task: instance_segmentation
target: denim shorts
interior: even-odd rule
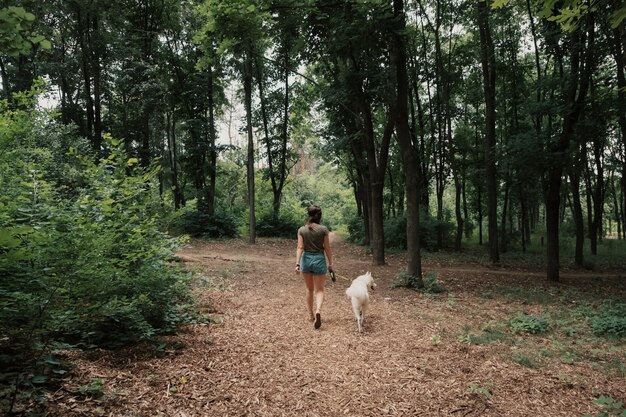
[[[327,269],[326,258],[324,253],[309,252],[305,251],[302,255],[300,262],[300,271],[304,273],[308,273],[316,275],[323,275],[327,273]]]

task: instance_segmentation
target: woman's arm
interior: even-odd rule
[[[330,245],[329,234],[326,234],[324,238],[324,248],[328,262],[328,267],[329,271],[333,271],[332,264],[333,256],[332,249]]]
[[[300,268],[300,260],[302,256],[302,254],[304,250],[304,245],[302,237],[299,233],[298,238],[296,256],[296,272],[299,272]]]

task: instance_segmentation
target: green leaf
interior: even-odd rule
[[[623,6],[619,9],[615,11],[611,17],[611,25],[613,29],[617,28],[626,17],[626,5],[624,6]]]
[[[504,6],[508,5],[509,1],[510,0],[493,0],[491,7],[492,9],[496,9],[504,7]]]

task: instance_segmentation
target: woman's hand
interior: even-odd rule
[[[300,264],[296,264],[295,269],[296,274],[300,273]]]

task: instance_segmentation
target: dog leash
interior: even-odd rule
[[[333,271],[331,271],[330,274],[331,279],[334,283],[336,281],[336,277],[338,277],[342,279],[347,281],[351,281],[350,278],[342,276],[337,274]]]

